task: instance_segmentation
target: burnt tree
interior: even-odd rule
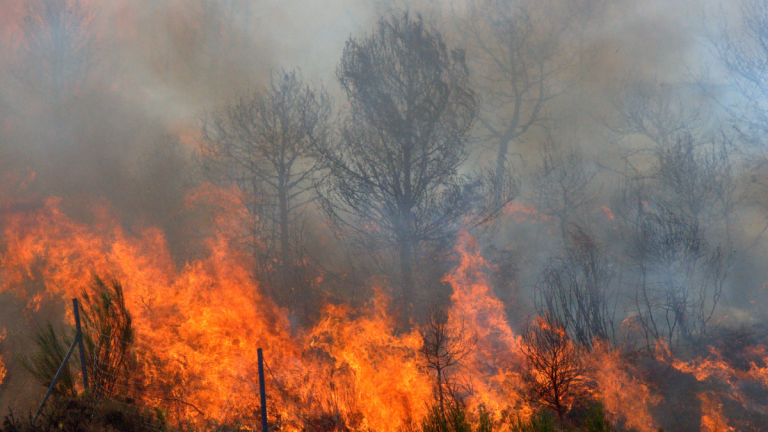
[[[671,346],[683,342],[691,344],[695,347],[707,330],[723,292],[724,285],[733,259],[733,253],[724,247],[711,247],[705,239],[704,232],[697,221],[688,216],[677,214],[658,204],[639,203],[635,224],[629,228],[627,242],[627,255],[636,267],[637,275],[636,294],[634,300],[636,308],[635,319],[642,330],[649,351],[656,342],[664,342]]]
[[[717,20],[722,23],[720,27],[710,32],[710,41],[723,66],[731,73],[729,77],[730,83],[740,98],[736,104],[729,101],[724,103],[730,114],[733,125],[743,142],[764,147],[766,132],[768,128],[768,70],[765,66],[768,59],[768,45],[766,39],[768,32],[768,4],[761,0],[741,0],[739,21],[732,29],[719,14]]]
[[[541,154],[541,162],[533,174],[532,184],[533,198],[539,213],[557,219],[563,244],[568,244],[570,226],[581,212],[589,209],[595,201],[595,195],[588,192],[598,173],[597,169],[588,165],[577,147],[556,148],[550,137]]]
[[[615,329],[614,320],[617,308],[618,296],[613,284],[617,276],[613,263],[601,249],[594,236],[577,226],[570,231],[569,243],[564,257],[551,260],[539,277],[536,284],[535,307],[540,316],[550,316],[557,322],[563,323],[571,339],[586,349],[591,350],[594,343],[604,342],[609,343],[615,342]]]
[[[293,273],[294,249],[291,239],[296,219],[317,168],[313,150],[327,139],[331,112],[330,99],[322,89],[315,89],[305,84],[297,71],[274,72],[266,88],[258,88],[223,108],[208,114],[204,118],[201,143],[198,157],[204,176],[218,184],[234,184],[245,194],[249,210],[258,218],[252,235],[265,245],[270,255],[259,257],[261,262],[278,261],[277,285],[284,291],[295,286],[290,279]],[[290,293],[278,292],[278,299],[285,301],[303,298],[305,293]]]
[[[76,94],[84,85],[93,67],[97,49],[97,38],[91,22],[93,17],[80,1],[37,0],[28,3],[25,18],[20,24],[20,29],[24,37],[17,56],[19,62],[13,69],[14,75],[30,89],[49,98],[55,108],[63,110],[62,104],[70,97]]]
[[[523,331],[521,349],[527,360],[528,369],[524,375],[525,381],[531,394],[532,399],[553,409],[557,414],[562,425],[570,402],[585,389],[584,377],[586,369],[581,360],[582,354],[577,345],[573,343],[568,335],[565,323],[559,321],[551,314],[543,317],[537,317],[536,323],[529,323]]]
[[[427,363],[427,367],[435,372],[435,391],[438,401],[438,408],[441,416],[445,419],[445,403],[446,395],[450,396],[454,395],[453,386],[447,374],[450,370],[459,365],[463,358],[473,350],[477,341],[477,335],[472,333],[465,327],[463,322],[453,325],[449,321],[448,316],[443,310],[433,307],[430,311],[426,322],[421,331],[423,343],[421,350],[422,356]]]
[[[544,8],[512,2],[502,2],[483,0],[475,0],[469,4],[468,16],[462,29],[464,37],[481,71],[479,85],[483,95],[484,106],[479,118],[485,132],[484,140],[490,142],[495,152],[495,175],[500,183],[509,169],[508,159],[511,148],[515,141],[521,139],[533,127],[544,122],[546,105],[565,90],[555,85],[557,75],[569,65],[569,60],[557,51],[560,38],[566,28],[553,21],[545,30],[539,13],[551,19],[553,14]],[[498,194],[494,198],[499,204],[503,196]]]
[[[683,342],[695,346],[705,336],[723,291],[724,285],[735,254],[730,248],[730,215],[739,199],[736,189],[737,184],[731,173],[732,163],[727,149],[695,143],[695,138],[684,132],[679,138],[657,147],[651,169],[642,171],[633,168],[626,177],[627,183],[612,200],[611,207],[616,215],[618,244],[624,244],[621,256],[626,257],[626,275],[635,279],[634,310],[632,320],[638,327],[648,350],[660,341],[674,347]],[[713,222],[724,222],[724,243],[713,245],[716,235],[707,234],[705,227],[714,226]]]
[[[374,31],[363,39],[348,39],[336,74],[349,105],[339,141],[323,148],[321,154],[329,177],[320,190],[323,206],[333,222],[347,233],[380,242],[391,247],[399,263],[402,302],[406,305],[411,301],[414,288],[413,265],[423,245],[446,240],[477,206],[479,183],[461,178],[458,172],[468,155],[467,136],[477,116],[478,98],[469,86],[469,74],[462,51],[448,49],[440,33],[426,25],[421,18],[404,15],[379,20]]]

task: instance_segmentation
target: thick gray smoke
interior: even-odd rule
[[[529,73],[545,70],[547,94],[534,119],[511,140],[506,163],[518,182],[520,192],[492,232],[476,232],[499,271],[497,290],[514,320],[523,320],[533,309],[532,291],[544,266],[554,257],[562,257],[573,225],[592,232],[605,250],[619,257],[632,255],[625,247],[639,212],[659,215],[668,209],[680,213],[687,185],[702,193],[703,208],[694,211],[707,245],[736,251],[720,305],[742,322],[750,318],[755,303],[765,302],[765,232],[768,203],[764,198],[765,169],[754,169],[755,148],[742,141],[732,105],[740,101],[715,46],[723,31],[740,35],[740,11],[735,2],[566,0],[525,1],[451,0],[334,0],[256,1],[248,0],[4,0],[0,14],[0,213],[41,206],[48,196],[62,197],[62,208],[71,216],[87,223],[93,203],[104,203],[117,214],[128,232],[158,225],[165,233],[175,259],[182,264],[198,255],[208,219],[185,209],[185,196],[203,180],[196,157],[204,116],[255,87],[266,85],[272,71],[299,68],[306,82],[326,88],[334,101],[335,112],[347,107],[335,74],[346,40],[371,33],[378,18],[408,10],[441,31],[451,48],[465,48],[473,86],[482,101],[481,118],[472,134],[474,146],[466,172],[496,164],[498,144],[494,133],[514,111],[503,93],[504,72],[519,65],[495,63],[491,53],[507,53],[492,31],[504,18],[518,19],[517,36],[526,34],[531,44],[520,49]],[[682,140],[694,143],[690,162],[712,170],[703,173],[723,181],[723,189],[673,178],[676,167],[664,151]],[[346,247],[331,245],[303,247],[322,267],[349,266],[336,273],[376,274],[377,268],[369,263],[350,263]],[[24,328],[41,323],[23,320],[19,302],[0,296],[0,324],[17,320],[0,352],[11,352],[24,344]],[[309,244],[319,238],[335,240],[318,208],[306,206]],[[523,118],[536,104],[537,82],[522,100]],[[353,288],[343,288],[329,297],[359,301]],[[638,276],[630,272],[615,279],[628,283]],[[632,296],[630,290],[619,289],[617,296]],[[691,166],[677,159],[679,170]],[[9,403],[0,396],[0,408]]]

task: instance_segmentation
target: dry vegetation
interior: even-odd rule
[[[335,77],[324,84],[315,70],[271,67],[297,55],[264,46],[264,33],[282,19],[262,21],[262,7],[241,0],[187,0],[160,6],[149,0],[101,5],[83,0],[25,0],[0,13],[0,357],[0,403],[9,404],[0,431],[252,431],[264,420],[272,431],[404,431],[408,432],[758,430],[768,422],[768,323],[765,264],[768,61],[766,1],[744,0],[728,20],[674,4],[669,13],[699,16],[683,36],[663,20],[643,18],[634,27],[616,17],[640,15],[646,6],[601,1],[466,1],[458,8],[437,2],[371,2],[376,16],[334,48]],[[66,303],[81,298],[84,353],[70,357],[40,418],[31,415],[59,369],[75,336]],[[705,40],[716,77],[701,73],[703,60],[680,66],[691,50],[689,38]],[[669,39],[652,54],[626,40],[651,40],[632,31],[659,26]],[[266,418],[259,397],[257,348],[265,352]],[[319,37],[297,28],[285,40],[302,39],[313,52]],[[687,69],[685,78],[667,70]]]

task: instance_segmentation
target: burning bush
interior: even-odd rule
[[[524,377],[533,399],[553,409],[563,424],[565,415],[577,398],[585,396],[585,369],[581,351],[568,336],[564,324],[556,320],[549,314],[544,317],[538,317],[535,324],[529,324],[523,333],[523,341],[521,348],[526,357],[528,364],[528,369]]]
[[[455,326],[450,326],[448,316],[445,312],[434,307],[430,312],[426,323],[421,331],[423,342],[421,353],[429,369],[435,372],[435,393],[437,401],[437,408],[443,422],[446,421],[446,398],[451,398],[447,403],[451,406],[460,404],[460,399],[458,395],[458,384],[448,375],[453,368],[459,366],[464,357],[471,353],[477,342],[477,334],[471,334],[462,321]]]
[[[90,375],[93,379],[93,395],[106,396],[127,391],[125,380],[135,367],[135,360],[131,358],[130,350],[134,339],[134,331],[131,315],[126,306],[122,285],[117,279],[111,278],[106,281],[95,274],[89,290],[83,290],[84,308],[84,338],[88,353],[87,360]]]
[[[113,395],[119,385],[122,393],[127,389],[122,382],[131,371],[133,365],[129,363],[129,351],[134,335],[130,314],[126,307],[121,284],[115,278],[106,283],[99,275],[95,275],[90,290],[83,290],[84,305],[83,316],[84,320],[83,337],[86,348],[86,366],[90,381],[92,394],[98,397]],[[67,349],[75,339],[64,332],[57,334],[50,322],[45,329],[39,330],[34,340],[39,352],[29,357],[22,357],[22,364],[33,376],[36,380],[46,387],[50,386],[59,368],[64,361]],[[62,396],[72,396],[76,395],[75,376],[71,371],[71,366],[66,364],[54,390],[55,394]]]
[[[0,385],[2,385],[4,379],[7,372],[5,365],[4,366],[2,355],[0,355]],[[0,343],[3,343],[2,342],[5,337],[5,330],[1,325],[0,328]]]

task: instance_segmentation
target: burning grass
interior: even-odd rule
[[[4,356],[0,355],[0,385],[2,385],[5,377],[7,373],[7,370],[5,365],[3,362],[3,357]],[[1,325],[0,328],[0,344],[6,336],[6,330]]]
[[[28,310],[37,311],[43,304],[77,296],[93,281],[93,274],[112,276],[124,286],[124,303],[131,312],[135,335],[121,351],[109,352],[123,367],[112,370],[113,377],[126,372],[104,399],[109,404],[127,405],[130,409],[118,415],[88,410],[96,428],[110,428],[108,418],[141,415],[159,423],[210,429],[211,425],[253,425],[259,422],[256,349],[264,348],[267,370],[268,420],[275,430],[425,431],[548,430],[611,430],[655,431],[661,426],[683,425],[664,404],[691,407],[686,425],[705,430],[750,430],[766,418],[766,347],[755,343],[736,349],[744,355],[729,362],[714,349],[706,355],[683,361],[662,350],[656,358],[636,357],[597,342],[590,351],[579,351],[581,366],[578,372],[581,392],[562,396],[562,419],[551,418],[541,395],[534,397],[525,378],[529,360],[523,345],[529,342],[511,329],[502,304],[487,282],[488,267],[471,236],[463,234],[457,245],[459,264],[444,280],[453,289],[446,315],[444,335],[463,335],[473,340],[459,361],[443,371],[440,391],[423,355],[424,333],[417,323],[404,330],[391,315],[390,297],[385,288],[376,289],[374,297],[361,308],[329,303],[323,307],[320,319],[310,328],[293,328],[286,312],[265,295],[248,270],[252,260],[233,246],[226,229],[208,240],[208,255],[178,267],[167,250],[162,233],[150,228],[136,235],[125,233],[105,209],[95,211],[95,222],[87,227],[65,216],[55,198],[38,209],[6,215],[3,222],[6,245],[2,253],[3,291],[26,303]],[[51,407],[50,419],[66,423],[72,411],[96,409],[81,400],[62,398]],[[540,326],[541,332],[555,331],[570,345],[562,328]],[[10,417],[4,430],[20,430],[22,424]],[[689,392],[672,389],[679,382],[690,382]],[[441,406],[435,405],[442,390],[448,400]],[[671,374],[685,379],[662,381]],[[0,362],[0,383],[5,372]]]

